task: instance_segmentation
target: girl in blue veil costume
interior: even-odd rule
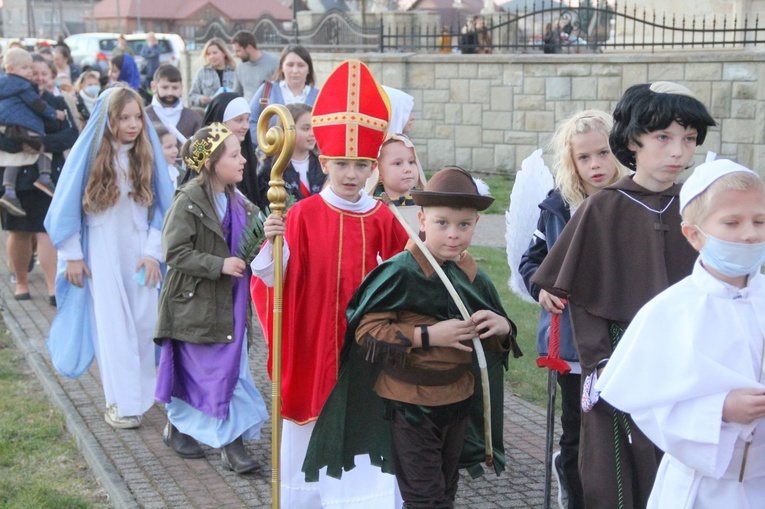
[[[67,159],[44,224],[58,253],[56,296],[59,307],[48,336],[48,348],[57,371],[74,379],[87,370],[95,355],[98,360],[107,408],[104,420],[115,428],[134,428],[140,426],[140,416],[152,406],[156,380],[153,332],[157,317],[157,285],[161,279],[160,263],[164,262],[160,242],[164,215],[172,200],[173,190],[164,158],[153,154],[162,154],[160,142],[150,122],[146,122],[141,99],[135,91],[120,85],[103,92],[96,102],[91,118]]]

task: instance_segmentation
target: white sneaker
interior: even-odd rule
[[[108,404],[104,416],[105,421],[114,428],[121,429],[134,429],[139,427],[141,423],[141,416],[120,416],[116,404]]]
[[[552,461],[552,472],[554,475],[559,487],[558,494],[558,504],[560,509],[568,509],[569,497],[567,480],[566,480],[564,472],[561,465],[561,454],[559,450],[553,454]]]

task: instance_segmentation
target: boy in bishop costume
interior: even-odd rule
[[[330,504],[334,507],[398,508],[394,477],[361,462],[350,477],[341,480],[323,477],[319,483],[305,484],[301,468],[314,423],[337,379],[339,354],[346,328],[346,305],[364,277],[382,261],[404,249],[407,235],[388,208],[364,192],[364,185],[376,164],[375,160],[385,135],[390,113],[387,97],[366,66],[358,61],[350,60],[343,63],[329,76],[314,106],[312,121],[315,136],[322,154],[320,161],[331,182],[322,192],[301,201],[291,208],[286,219],[272,214],[263,225],[268,241],[252,263],[253,277],[251,292],[270,350],[272,326],[272,299],[269,289],[273,284],[273,251],[271,241],[276,235],[283,234],[285,269],[283,308],[282,365],[282,387],[281,498],[283,506],[308,509]]]

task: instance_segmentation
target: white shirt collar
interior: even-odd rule
[[[285,104],[300,103],[305,103],[307,97],[311,89],[310,85],[306,85],[300,95],[294,95],[287,85],[285,80],[281,80],[279,84]]]
[[[354,213],[365,213],[371,211],[377,204],[379,202],[362,191],[361,189],[359,193],[360,197],[358,201],[352,202],[346,200],[336,195],[331,189],[331,185],[328,185],[319,193],[326,203],[342,210]]]

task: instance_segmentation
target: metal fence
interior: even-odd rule
[[[343,12],[338,10],[328,10],[311,28],[300,30],[288,30],[284,28],[282,23],[268,15],[257,20],[252,30],[258,42],[259,48],[270,50],[281,50],[287,44],[297,42],[314,51],[333,52],[378,51],[379,45],[379,29],[377,25],[366,27],[357,23]],[[237,29],[228,27],[219,21],[215,21],[198,30],[192,37],[198,47],[213,37],[218,37],[230,42]]]
[[[697,48],[738,48],[765,44],[765,28],[759,24],[759,16],[739,18],[725,15],[692,16],[671,14],[651,15],[617,2],[611,5],[601,0],[595,5],[585,0],[575,7],[546,0],[533,0],[533,10],[519,10],[467,18],[462,26],[440,27],[433,24],[385,24],[381,16],[379,24],[363,26],[341,10],[329,10],[309,28],[285,29],[282,23],[269,16],[259,18],[252,29],[260,46],[265,49],[278,51],[289,43],[298,42],[311,50],[329,52],[351,52],[364,51],[397,52],[484,53],[501,52],[532,53],[536,52],[557,53],[601,52],[615,50],[649,51]],[[221,21],[213,21],[205,26],[193,28],[194,32],[182,35],[200,45],[215,36],[229,41],[240,27],[229,27]]]
[[[608,50],[623,50],[648,51],[696,48],[738,48],[765,44],[765,27],[759,25],[759,16],[739,18],[725,15],[692,16],[671,14],[651,15],[615,2],[612,6],[601,0],[595,7],[586,1],[575,7],[542,1],[533,11],[523,10],[468,18],[462,28],[448,27],[440,29],[415,27],[405,28],[380,26],[380,40],[379,51],[416,52],[423,51],[449,53],[534,52],[557,53],[600,52]]]

